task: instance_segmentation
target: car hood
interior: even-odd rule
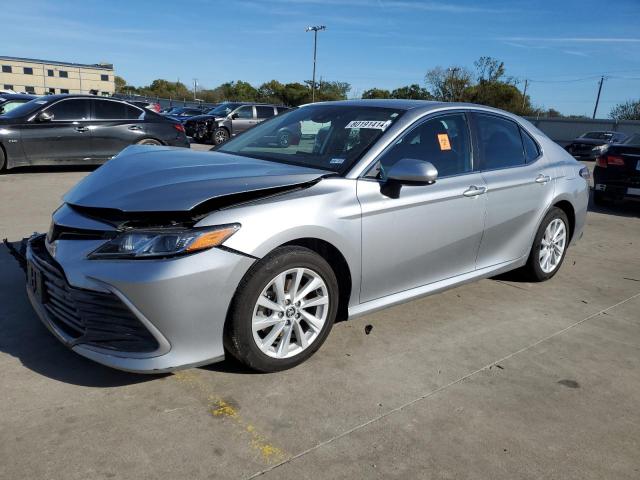
[[[324,170],[295,166],[217,152],[197,152],[179,148],[151,146],[131,146],[86,177],[64,196],[64,202],[81,207],[114,209],[126,212],[183,212],[192,210],[206,202],[225,196],[277,190],[313,182],[330,173]]]
[[[224,119],[224,117],[217,116],[204,114],[202,115],[196,115],[188,118],[188,121],[194,121],[213,120],[220,121]]]

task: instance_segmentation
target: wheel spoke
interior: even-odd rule
[[[289,290],[290,298],[291,296],[292,301],[298,301],[294,299],[296,299],[299,287],[301,282],[304,275],[304,268],[296,268],[295,275],[293,279],[293,283]]]
[[[281,338],[278,346],[277,353],[278,357],[283,357],[289,352],[291,336],[293,330],[293,326],[291,324],[285,327],[284,332]]]
[[[303,317],[312,329],[317,333],[322,329],[322,324],[320,320],[314,316],[303,310],[300,310],[300,312]]]
[[[294,327],[297,341],[301,348],[304,349],[308,346],[308,341],[306,337],[306,335],[301,326],[298,322],[294,322]]]
[[[297,302],[303,299],[310,293],[321,285],[320,278],[314,277],[303,289],[302,291],[297,294],[293,301]]]
[[[266,296],[262,295],[258,298],[257,304],[261,306],[270,310],[278,312],[283,312],[284,308],[280,305],[267,298]]]
[[[278,302],[283,303],[285,299],[285,289],[286,271],[275,278],[274,282],[274,286]]]
[[[255,316],[252,325],[253,330],[257,332],[265,329],[281,322],[284,320],[276,315],[274,315],[267,317],[263,317]]]
[[[263,348],[267,349],[267,350],[271,347],[278,336],[285,328],[285,322],[280,323],[282,324],[275,325],[266,337],[262,341]]]
[[[305,309],[317,306],[324,305],[328,304],[328,298],[325,296],[318,296],[313,299],[306,302],[303,302],[300,308]]]

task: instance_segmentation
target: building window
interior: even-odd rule
[[[13,87],[15,86],[8,84],[4,84],[3,88],[6,90],[12,90],[14,89]]]
[[[68,78],[68,72],[66,71],[60,70],[59,73],[59,77],[62,78]]]
[[[47,74],[49,77],[53,77],[54,75],[54,71],[53,69],[49,69],[47,70]]]
[[[55,94],[55,88],[49,88],[48,90],[49,94]]]
[[[35,94],[35,87],[31,86],[25,86],[25,91],[30,94]]]
[[[60,89],[60,93],[63,94],[69,94],[69,90],[67,89]]]
[[[9,65],[2,65],[2,73],[12,73],[12,67]]]
[[[107,75],[102,74],[101,77],[101,81],[109,81],[109,76]]]
[[[25,75],[33,75],[33,68],[29,67],[24,67],[23,70]]]
[[[101,94],[103,96],[110,96],[110,93],[105,91],[102,91]]]

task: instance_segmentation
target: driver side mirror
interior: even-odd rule
[[[239,114],[238,113],[234,113],[231,115],[231,119],[234,120],[239,118]]]
[[[41,111],[36,117],[36,121],[44,123],[49,122],[53,120],[54,116],[53,114],[45,111]]]
[[[437,169],[431,162],[409,158],[403,158],[397,162],[392,166],[387,174],[387,180],[403,184],[429,185],[435,183],[438,175]]]

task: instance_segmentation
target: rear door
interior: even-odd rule
[[[478,255],[477,268],[480,269],[519,259],[529,254],[535,232],[539,223],[551,204],[553,197],[555,171],[542,154],[539,146],[531,136],[514,121],[501,115],[473,113],[482,176],[487,187],[485,230]]]
[[[98,160],[105,161],[116,155],[127,146],[134,144],[146,134],[144,118],[145,110],[127,103],[113,100],[96,98],[92,100],[92,119],[91,123],[93,151]]]
[[[61,100],[42,110],[53,115],[52,121],[40,122],[35,119],[22,125],[22,140],[24,152],[29,162],[34,164],[43,163],[68,162],[81,163],[93,160],[90,124],[90,107],[91,99],[83,98],[70,98]]]
[[[251,105],[244,105],[235,110],[231,116],[232,120],[232,134],[235,135],[242,133],[256,124],[257,120],[255,116],[254,107]]]

